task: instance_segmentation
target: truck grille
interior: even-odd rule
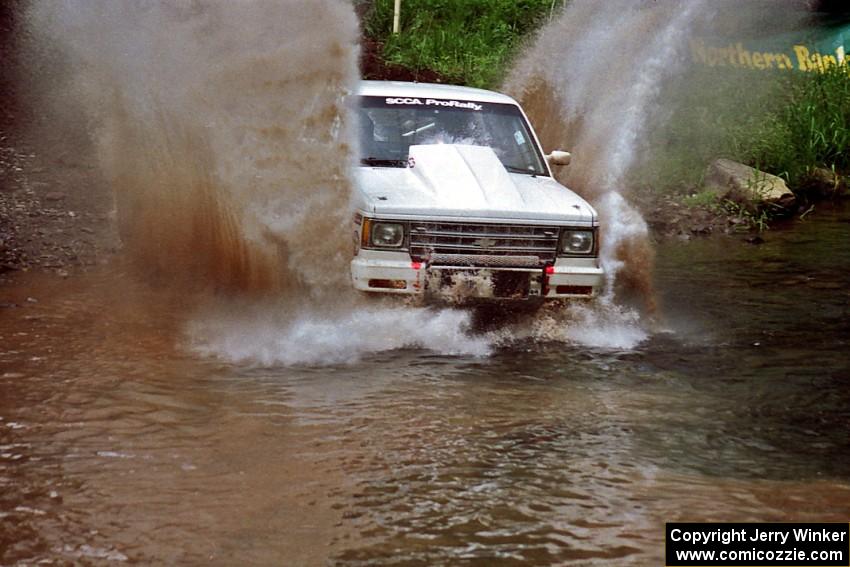
[[[474,223],[429,222],[412,222],[410,234],[410,254],[416,260],[429,262],[435,265],[449,265],[457,261],[459,265],[502,266],[519,266],[523,267],[542,266],[555,260],[559,235],[559,227],[547,226]]]

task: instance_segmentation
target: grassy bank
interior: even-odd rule
[[[781,107],[773,109],[748,137],[744,138],[745,133],[739,133],[740,145],[744,157],[765,171],[785,177],[792,187],[804,186],[811,171],[817,167],[844,173],[850,172],[850,71],[846,68],[833,68],[824,73],[815,73],[798,78],[789,85],[786,99],[782,101]]]
[[[672,200],[712,215],[736,217],[736,229],[766,229],[776,216],[783,216],[796,212],[767,206],[745,208],[736,203],[718,198],[715,193],[702,189],[702,178],[709,163],[719,157],[729,158],[783,178],[797,197],[798,215],[810,212],[815,201],[846,195],[850,170],[850,74],[847,69],[831,69],[824,73],[766,73],[739,69],[695,67],[665,85],[661,95],[668,116],[649,134],[640,166],[632,172],[631,183],[657,199]]]
[[[678,80],[667,83],[662,93],[669,115],[651,135],[645,162],[636,175],[648,184],[663,190],[687,189],[699,185],[705,165],[717,157],[728,157],[784,178],[791,188],[804,186],[809,173],[816,167],[844,173],[850,172],[850,73],[841,69],[832,69],[824,73],[769,74],[743,70],[694,67]]]
[[[387,63],[404,67],[413,71],[426,70],[433,71],[455,83],[487,88],[496,86],[503,77],[506,65],[524,38],[563,6],[564,0],[403,0],[400,25],[401,33],[397,35],[392,34],[393,0],[375,0],[366,14],[363,31],[371,39],[382,45],[382,56]]]

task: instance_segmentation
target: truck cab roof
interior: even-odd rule
[[[412,97],[420,97],[440,99],[456,99],[479,102],[511,104],[518,105],[514,99],[506,95],[492,91],[469,87],[442,84],[390,81],[372,81],[368,80],[360,82],[357,94],[363,96]]]

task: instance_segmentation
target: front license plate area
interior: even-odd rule
[[[494,274],[494,297],[512,299],[524,299],[528,297],[529,293],[531,276],[529,272],[501,271]]]
[[[532,296],[539,297],[541,293],[541,275],[536,273],[522,270],[456,269],[432,269],[429,272],[426,289],[430,294],[456,300],[479,298],[492,298],[522,300]]]

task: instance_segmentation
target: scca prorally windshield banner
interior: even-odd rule
[[[478,111],[482,110],[483,105],[468,101],[437,99],[426,98],[423,102],[420,98],[404,97],[386,97],[385,102],[389,105],[416,105],[442,107],[448,107]]]

